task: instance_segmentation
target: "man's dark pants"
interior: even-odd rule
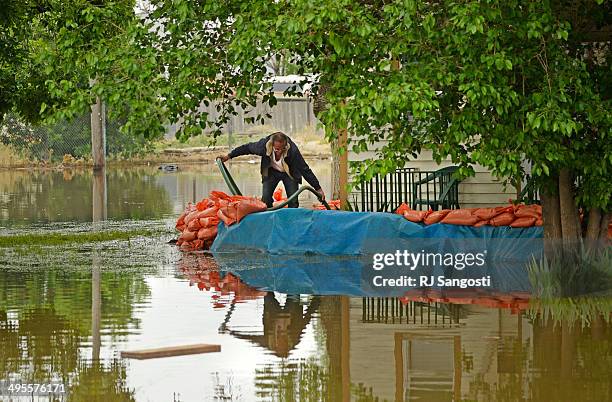
[[[263,178],[263,184],[262,199],[268,207],[273,207],[273,192],[280,181],[282,181],[288,198],[298,190],[298,183],[294,180],[285,172],[280,172],[275,169],[271,168],[268,171],[268,176]],[[288,206],[291,208],[297,208],[299,205],[297,198],[290,202]]]

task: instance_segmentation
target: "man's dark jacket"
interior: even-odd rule
[[[304,159],[295,143],[291,139],[287,137],[288,143],[288,147],[283,154],[284,160],[283,166],[288,174],[300,184],[302,181],[302,177],[313,187],[317,190],[321,189],[320,183]],[[262,182],[268,175],[268,170],[272,169],[271,164],[272,164],[271,157],[273,152],[271,135],[258,141],[242,145],[232,150],[229,154],[231,159],[238,156],[251,154],[261,156],[261,166]]]

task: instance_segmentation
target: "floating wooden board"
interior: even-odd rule
[[[212,344],[195,344],[193,345],[188,345],[168,347],[130,351],[125,351],[121,352],[121,357],[126,358],[141,359],[145,359],[176,356],[183,355],[217,352],[221,352],[221,346]]]

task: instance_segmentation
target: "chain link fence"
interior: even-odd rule
[[[15,114],[8,113],[0,123],[0,143],[11,148],[23,158],[36,162],[55,162],[62,161],[67,154],[76,159],[91,159],[91,119],[89,113],[85,113],[69,121],[60,121],[51,125],[34,125],[26,123]],[[151,144],[149,140],[120,132],[121,121],[106,119],[106,148],[107,156],[132,156],[142,152]]]

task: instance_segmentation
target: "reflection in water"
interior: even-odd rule
[[[165,242],[174,234],[160,231],[160,235],[122,241],[47,247],[0,249],[0,380],[11,379],[22,382],[61,381],[69,385],[69,400],[96,401],[240,400],[393,401],[612,401],[612,297],[605,287],[607,270],[595,277],[575,275],[570,271],[543,273],[533,283],[538,293],[417,290],[398,297],[378,297],[362,293],[359,270],[340,258],[330,262],[315,256],[280,260],[264,255],[249,266],[247,259],[215,258],[203,253],[180,254]],[[136,217],[142,221],[128,224],[148,229],[159,224],[152,217],[173,217],[193,196],[193,178],[198,198],[223,185],[213,167],[165,175],[155,169],[111,170],[96,178],[87,172],[0,173],[0,225],[11,228],[20,224],[67,220],[79,225],[104,218],[104,202],[94,202],[95,195],[102,196],[106,177],[106,218],[118,220]],[[220,353],[138,361],[119,359],[119,351],[204,342],[223,345]],[[245,193],[258,194],[257,166],[232,166]],[[581,283],[579,294],[598,292],[599,297],[576,296],[567,274],[580,280],[596,281],[594,288]]]
[[[612,327],[610,323],[610,297],[574,299],[565,309],[573,311],[574,322],[558,305],[567,302],[557,298],[554,307],[532,302],[528,310],[470,304],[408,300],[404,298],[367,298],[339,296],[289,296],[253,289],[235,276],[219,272],[210,260],[201,267],[184,265],[203,259],[185,254],[179,273],[190,279],[170,278],[178,287],[170,299],[172,306],[183,306],[184,331],[172,331],[168,344],[184,344],[200,338],[222,343],[222,352],[215,357],[171,358],[139,364],[116,359],[117,353],[148,334],[139,330],[140,315],[137,305],[154,319],[169,305],[153,303],[167,285],[151,293],[141,273],[133,272],[116,273],[100,266],[99,274],[86,272],[65,274],[57,270],[34,272],[0,272],[0,379],[16,376],[26,382],[56,378],[71,383],[71,395],[77,400],[172,400],[171,394],[180,389],[183,400],[232,396],[237,400],[311,400],[332,401],[355,400],[414,400],[443,401],[462,400],[595,401],[610,400],[612,361]],[[145,387],[147,367],[183,373],[175,379],[168,379],[163,397]],[[195,386],[190,377],[210,379],[194,394],[184,388]],[[197,299],[191,299],[188,282],[196,284]],[[191,338],[203,330],[208,336]],[[211,307],[203,310],[199,299]],[[232,359],[232,352],[244,357]]]
[[[273,352],[277,356],[286,358],[299,342],[306,326],[310,323],[313,313],[317,310],[319,303],[319,298],[315,297],[310,301],[304,314],[303,307],[298,296],[288,295],[282,307],[273,292],[267,292],[264,297],[263,322],[263,334],[255,334],[239,330],[227,329],[225,331],[235,337],[241,339],[247,340],[263,347]]]
[[[318,306],[309,321],[322,345],[318,355],[300,359],[292,356],[301,339],[288,336],[293,322],[300,331],[305,315],[297,299],[290,296],[282,307],[274,293],[268,291],[263,298],[264,308],[262,312],[263,335],[230,330],[222,326],[224,332],[272,351],[282,359],[255,368],[255,386],[264,400],[310,400],[311,395],[316,400],[407,400],[450,401],[465,400],[594,401],[607,400],[611,397],[612,343],[612,297],[559,298],[548,301],[530,300],[526,294],[471,294],[469,299],[461,289],[457,294],[415,295],[399,298],[381,297],[348,298],[341,296],[317,297]],[[207,260],[202,269],[184,270],[194,282],[200,277],[211,278],[214,271],[218,283],[225,281],[211,257],[193,254],[183,261]],[[257,284],[280,292],[285,283],[269,276],[263,276],[274,282]],[[257,292],[244,284],[242,288],[235,286],[237,298],[243,292]],[[234,305],[224,306],[230,313]],[[245,277],[255,277],[250,271]],[[230,272],[226,276],[236,279]]]
[[[89,170],[0,170],[0,228],[57,222],[90,222],[96,218],[91,214],[99,213],[98,219],[123,220],[127,219],[140,220],[166,218],[176,218],[187,203],[204,198],[213,190],[226,190],[226,186],[216,166],[212,164],[180,165],[178,171],[167,172],[158,170],[157,166],[133,168],[107,168],[103,171],[95,174]],[[232,164],[230,168],[237,184],[244,194],[261,196],[261,179],[257,165],[245,164]],[[312,161],[311,166],[319,177],[330,177],[330,165],[328,161]],[[305,206],[316,202],[315,198],[306,192],[301,200]],[[330,184],[328,179],[321,182],[324,190],[329,192]],[[96,207],[106,205],[106,209]]]

